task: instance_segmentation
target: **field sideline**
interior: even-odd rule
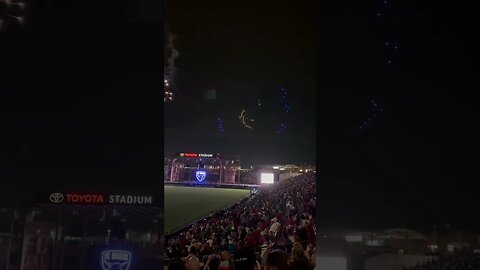
[[[249,195],[250,190],[238,189],[213,188],[199,187],[170,186],[165,184],[165,195],[164,230],[166,234],[172,233],[185,227],[195,221],[208,216],[211,212],[215,212],[231,206]]]

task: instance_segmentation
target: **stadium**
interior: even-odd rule
[[[166,204],[165,233],[170,234],[182,229],[193,222],[208,216],[212,213],[229,207],[241,201],[260,188],[260,183],[271,184],[279,177],[279,173],[267,167],[244,169],[240,166],[241,162],[239,156],[227,156],[218,154],[185,152],[181,152],[170,158],[165,158],[165,186]],[[195,211],[189,211],[191,205],[195,205]]]
[[[315,240],[315,169],[303,169],[294,165],[265,165],[246,168],[242,168],[240,158],[236,156],[187,152],[182,152],[165,159],[165,230],[166,266],[174,268],[174,264],[180,262],[182,258],[188,256],[192,246],[195,246],[201,269],[207,269],[208,265],[222,256],[224,260],[229,260],[231,265],[236,265],[240,254],[248,250],[254,261],[262,261],[262,256],[266,256],[270,250],[278,249],[290,252],[294,246],[310,254],[307,264],[314,260]]]
[[[27,193],[15,194],[17,201],[12,205],[0,209],[0,269],[68,269],[89,270],[118,269],[109,267],[114,266],[120,261],[112,261],[109,257],[122,257],[121,263],[126,263],[130,265],[130,269],[157,269],[163,260],[161,256],[162,244],[163,195],[150,193],[121,190],[107,192],[103,190],[87,192],[83,189],[73,190],[58,190],[46,191],[35,193]]]

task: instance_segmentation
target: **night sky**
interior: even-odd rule
[[[165,105],[165,150],[167,156],[182,151],[216,153],[240,156],[243,165],[287,164],[315,163],[315,111],[315,16],[314,1],[304,1],[294,4],[284,1],[194,1],[176,0],[166,2],[166,30],[177,37],[173,45],[179,54],[175,62],[177,72],[174,80],[176,100]],[[243,126],[238,117],[243,109],[256,121],[253,130]],[[281,87],[288,91],[287,105],[292,107],[287,118],[282,107]],[[210,89],[216,90],[216,99],[205,99],[205,92]],[[223,123],[223,133],[217,125],[218,117]],[[279,132],[281,123],[288,125],[285,129]],[[261,109],[257,104],[259,98],[261,102]]]
[[[139,184],[160,186],[162,151],[162,114],[163,30],[161,3],[154,5],[145,0],[140,4],[129,1],[105,1],[94,5],[90,3],[49,0],[27,3],[25,23],[20,27],[13,25],[0,32],[0,116],[1,128],[0,151],[0,171],[2,186],[10,186],[20,191],[67,187],[87,187],[91,190],[110,189],[127,186],[134,189]]]
[[[442,6],[438,3],[420,5],[414,2],[396,1],[336,1],[329,5],[324,3],[318,25],[319,51],[318,101],[317,105],[319,124],[317,131],[320,173],[319,206],[322,216],[319,227],[328,228],[360,228],[408,226],[429,231],[435,223],[438,228],[445,228],[444,224],[450,224],[455,228],[463,227],[470,228],[480,225],[480,219],[471,211],[478,203],[478,135],[476,124],[478,120],[478,99],[475,92],[479,85],[478,76],[473,72],[475,47],[472,41],[472,18],[467,6]],[[372,110],[371,100],[385,107],[383,112]],[[392,53],[393,45],[399,45]],[[371,117],[378,112],[379,117]]]

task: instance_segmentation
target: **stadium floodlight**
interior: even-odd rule
[[[346,270],[347,268],[347,261],[345,257],[329,257],[317,256],[316,259],[316,269],[320,269],[339,270]]]
[[[274,174],[272,173],[261,173],[261,184],[273,184],[274,182]]]

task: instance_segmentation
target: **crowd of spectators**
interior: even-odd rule
[[[463,252],[450,255],[441,255],[434,259],[427,260],[423,262],[419,263],[415,266],[408,268],[408,270],[467,270],[480,269],[480,254],[476,254],[471,252]]]
[[[193,225],[184,231],[168,239],[166,246],[166,261],[165,268],[171,270],[181,269],[190,270],[258,270],[268,269],[289,270],[310,270],[315,268],[315,240],[316,178],[314,173],[307,173],[267,186],[262,186],[247,199],[237,204],[230,209],[213,214],[208,218]]]

